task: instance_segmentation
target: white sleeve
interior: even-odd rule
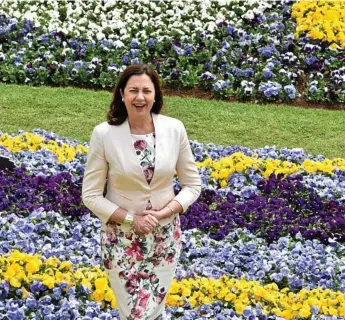
[[[192,153],[190,145],[184,125],[181,122],[181,126],[180,145],[179,154],[176,166],[177,173],[180,184],[182,189],[180,191],[173,200],[175,200],[179,202],[183,208],[184,213],[192,203],[196,201],[200,194],[201,190],[201,181],[200,176],[198,170],[196,166],[194,157]]]
[[[100,218],[103,223],[107,223],[110,217],[119,206],[105,198],[103,195],[104,189],[106,183],[108,171],[108,163],[105,158],[103,140],[96,127],[93,131],[91,137],[86,166],[83,179],[82,192],[82,198],[85,206],[91,210],[94,214]]]

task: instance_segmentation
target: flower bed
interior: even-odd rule
[[[44,257],[49,258],[54,256],[61,260],[68,260],[75,264],[99,265],[101,261],[99,252],[100,244],[99,236],[101,224],[99,220],[95,216],[88,214],[79,217],[72,222],[64,215],[53,211],[45,212],[42,207],[40,209],[32,211],[26,217],[21,217],[6,210],[6,214],[0,216],[1,227],[0,234],[0,255],[6,254],[16,249],[24,253],[33,254],[38,252]]]
[[[239,279],[243,277],[248,280],[254,280],[259,281],[263,284],[276,283],[280,289],[287,287],[294,292],[303,289],[313,289],[320,287],[345,292],[344,280],[345,276],[345,263],[343,259],[345,249],[344,245],[332,240],[329,245],[322,244],[319,240],[307,240],[299,233],[294,237],[290,236],[282,237],[270,244],[265,240],[254,235],[250,231],[243,229],[236,229],[228,234],[223,240],[217,241],[197,229],[183,231],[182,241],[183,248],[176,274],[176,279],[203,277],[217,279],[224,275]]]
[[[344,201],[328,200],[324,201],[311,189],[306,189],[298,176],[286,179],[271,175],[268,180],[262,180],[258,182],[259,196],[254,193],[249,194],[247,201],[240,201],[230,192],[224,197],[220,197],[217,193],[210,191],[205,191],[197,202],[192,205],[187,215],[181,217],[181,223],[184,229],[198,228],[210,234],[212,238],[220,240],[234,228],[245,228],[265,238],[269,241],[275,240],[282,236],[301,232],[303,236],[309,239],[319,239],[323,241],[333,238],[339,241],[345,241],[345,208]]]
[[[174,281],[171,287],[169,297],[168,295],[167,304],[178,305],[185,305],[184,298],[186,296],[193,307],[203,304],[209,304],[218,300],[225,302],[234,307],[237,313],[243,313],[250,306],[260,305],[264,314],[272,313],[285,319],[307,318],[316,313],[311,308],[328,312],[334,316],[345,317],[345,295],[342,293],[319,289],[307,290],[303,289],[299,292],[295,294],[290,294],[289,289],[285,288],[280,291],[275,283],[263,286],[255,281],[250,281],[231,279],[223,275],[219,280],[205,278],[187,279],[179,282]]]
[[[227,147],[190,142],[203,180],[202,195],[181,219],[183,229],[182,240],[183,247],[174,282],[171,288],[164,317],[168,319],[282,319],[307,318],[335,319],[344,317],[345,270],[344,257],[345,186],[344,159],[327,159],[321,155],[317,156],[309,155],[300,149],[278,149],[271,147],[254,150],[237,146]],[[101,222],[81,204],[81,186],[88,146],[41,130],[30,133],[21,131],[11,136],[0,133],[0,154],[8,156],[19,168],[12,172],[1,170],[0,212],[0,310],[6,319],[34,319],[38,317],[48,319],[79,318],[87,320],[97,317],[101,319],[118,319],[113,292],[109,288],[101,263],[99,235]],[[179,182],[175,179],[175,188],[179,190]],[[290,169],[280,173],[282,167]],[[65,150],[72,150],[68,157]],[[221,182],[225,179],[226,185],[222,187]]]
[[[276,2],[256,0],[242,2],[217,0],[212,2],[190,1],[187,6],[181,1],[158,2],[140,1],[105,1],[104,6],[95,0],[85,2],[81,0],[72,2],[52,0],[47,4],[37,0],[27,3],[17,0],[3,0],[0,15],[0,37],[3,44],[0,50],[0,81],[8,83],[23,83],[37,85],[70,85],[112,88],[121,72],[130,64],[142,62],[154,64],[166,86],[189,88],[197,86],[213,92],[215,96],[226,98],[232,96],[244,101],[276,101],[293,102],[300,98],[304,98],[311,102],[345,103],[344,52],[344,21],[340,4],[316,2],[308,7],[304,1],[286,1]],[[320,25],[310,25],[315,14],[325,19],[322,23],[323,32],[320,36]],[[331,13],[323,16],[323,6],[332,7]],[[329,18],[339,16],[337,23],[330,23]]]
[[[290,175],[302,172],[311,173],[329,173],[331,176],[335,170],[345,170],[345,161],[339,158],[331,159],[326,159],[322,161],[313,161],[307,158],[302,164],[298,164],[288,161],[284,161],[277,159],[270,159],[272,158],[263,159],[256,156],[247,156],[239,152],[237,152],[228,157],[224,157],[217,161],[213,160],[210,157],[201,163],[198,163],[198,167],[207,169],[210,174],[209,179],[213,178],[214,182],[220,184],[221,188],[228,185],[228,179],[231,174],[251,171],[253,172],[257,172],[265,178],[267,179],[271,174],[280,175]]]
[[[45,210],[50,210],[59,211],[73,218],[84,214],[89,211],[81,204],[81,183],[82,177],[73,183],[71,174],[67,172],[58,174],[54,176],[37,175],[37,176],[28,175],[22,169],[15,169],[14,173],[4,172],[0,172],[0,192],[1,196],[0,209],[15,213],[18,215],[27,215],[32,211],[41,207]]]

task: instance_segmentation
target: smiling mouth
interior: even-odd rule
[[[145,108],[146,105],[133,105],[134,107],[138,109],[142,109]]]

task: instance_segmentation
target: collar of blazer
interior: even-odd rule
[[[148,187],[148,184],[145,177],[133,144],[129,123],[127,118],[125,122],[120,126],[123,130],[122,138],[122,146],[123,150],[127,150],[126,155],[128,158],[128,164],[132,163],[137,177],[143,181],[140,182]],[[159,175],[161,165],[163,165],[161,160],[163,156],[161,150],[162,146],[162,142],[164,139],[164,130],[161,125],[161,115],[152,113],[153,120],[155,132],[155,167],[153,177],[150,183],[151,188],[154,185],[155,181]]]

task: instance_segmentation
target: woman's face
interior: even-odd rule
[[[121,89],[121,95],[126,107],[129,118],[144,118],[150,115],[150,112],[154,103],[155,92],[154,85],[152,81],[148,75],[144,74],[140,75],[134,75],[130,77],[123,91]]]

